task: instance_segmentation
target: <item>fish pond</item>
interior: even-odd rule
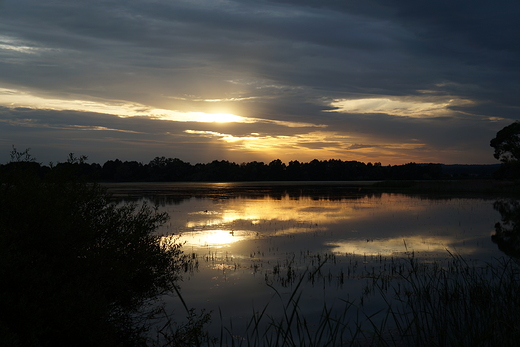
[[[515,199],[486,196],[427,194],[404,194],[373,189],[370,182],[258,182],[252,183],[181,183],[113,184],[108,187],[119,200],[152,204],[169,214],[170,220],[157,231],[160,235],[176,235],[176,242],[181,243],[186,259],[179,291],[165,297],[165,312],[171,312],[176,319],[210,313],[212,319],[205,327],[209,335],[196,343],[225,346],[284,346],[413,345],[421,342],[427,345],[471,345],[474,341],[496,342],[499,333],[514,336],[518,331],[516,326],[504,327],[504,321],[520,318],[514,298],[507,297],[509,292],[516,293],[518,272],[516,263],[518,203]],[[154,328],[159,339],[170,327],[159,321]]]

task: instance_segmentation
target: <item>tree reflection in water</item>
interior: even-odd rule
[[[499,200],[495,201],[493,206],[501,215],[503,221],[495,223],[495,234],[491,237],[493,242],[497,244],[499,249],[508,255],[516,258],[520,258],[520,201],[515,199],[510,199],[508,200]]]

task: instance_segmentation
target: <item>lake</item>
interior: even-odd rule
[[[183,245],[184,252],[192,258],[192,265],[184,274],[180,284],[182,297],[189,307],[212,312],[211,332],[219,336],[222,325],[233,331],[234,339],[244,335],[245,327],[252,317],[282,317],[295,292],[298,296],[298,312],[317,327],[325,306],[331,315],[344,313],[346,302],[353,307],[343,318],[358,322],[362,311],[363,317],[374,317],[370,322],[380,322],[384,317],[371,316],[381,311],[390,295],[381,298],[381,284],[375,284],[379,275],[385,272],[390,280],[384,285],[393,288],[398,284],[401,272],[411,262],[426,264],[438,263],[448,267],[454,255],[461,255],[467,263],[482,267],[506,255],[490,237],[495,233],[495,224],[503,219],[492,198],[402,194],[378,192],[368,187],[372,182],[262,182],[258,183],[172,183],[114,184],[109,187],[118,199],[152,203],[170,215],[170,220],[157,231],[161,234],[175,234]],[[173,295],[166,298],[167,310],[177,312],[176,317],[185,314],[179,298]]]

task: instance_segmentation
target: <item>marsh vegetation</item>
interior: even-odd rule
[[[186,304],[197,312],[211,312],[211,320],[205,327],[208,334],[203,346],[403,346],[494,345],[499,341],[513,346],[515,339],[518,302],[513,293],[519,288],[517,262],[506,253],[498,238],[515,248],[515,241],[509,236],[515,234],[515,198],[498,198],[494,195],[403,194],[391,190],[387,193],[336,182],[304,185],[280,183],[276,186],[260,184],[255,189],[249,184],[231,184],[163,185],[164,190],[156,189],[159,185],[146,186],[144,193],[131,184],[125,196],[123,186],[115,185],[119,198],[140,201],[154,201],[173,218],[160,231],[178,235],[184,251],[192,256],[194,266],[184,273],[180,292]],[[176,298],[165,298],[168,310],[181,312],[183,308]]]
[[[19,161],[12,164],[11,169],[1,177],[0,192],[0,346],[143,346],[149,321],[161,313],[160,306],[155,305],[161,295],[175,291],[178,284],[181,266],[190,260],[183,257],[179,244],[175,243],[173,237],[155,235],[154,231],[168,220],[168,215],[147,204],[116,204],[104,188],[77,178],[71,171],[75,166],[65,166],[44,178],[40,177],[31,161]]]
[[[333,257],[326,257],[316,267],[308,268],[302,273],[295,273],[292,267],[273,269],[272,278],[292,289],[285,295],[266,278],[266,283],[275,294],[269,302],[255,310],[242,323],[243,329],[232,322],[221,322],[221,331],[218,339],[204,341],[209,346],[516,346],[520,331],[517,323],[520,316],[518,309],[520,304],[517,293],[520,288],[520,275],[518,264],[507,258],[497,259],[496,263],[477,266],[467,263],[463,257],[451,254],[444,261],[420,262],[409,252],[408,257],[389,260],[379,260],[381,265],[368,271],[361,271],[356,275],[344,275],[332,276],[330,272],[322,272],[322,267],[329,262],[334,262]],[[341,284],[352,276],[364,283],[359,298],[342,299],[332,303],[324,299],[321,311],[309,315],[302,300],[304,283],[311,282],[315,285],[333,281]],[[269,313],[269,305],[277,305],[278,314]],[[370,301],[380,301],[376,309],[370,306]]]
[[[120,185],[105,187],[89,183],[70,172],[80,163],[72,161],[43,175],[31,161],[20,161],[2,173],[0,202],[2,301],[0,333],[3,343],[12,346],[146,346],[377,346],[429,345],[438,346],[513,345],[518,337],[518,270],[515,255],[518,250],[518,202],[512,197],[500,199],[492,194],[447,195],[402,193],[401,187],[370,187],[370,183],[227,183]]]

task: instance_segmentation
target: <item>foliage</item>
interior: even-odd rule
[[[60,163],[55,166],[48,167],[32,162],[43,171],[49,171],[61,167],[74,167],[77,174],[91,180],[99,179],[106,182],[175,182],[184,181],[225,182],[248,181],[348,181],[371,180],[424,180],[441,179],[443,175],[443,168],[441,164],[426,164],[408,163],[403,165],[383,166],[379,163],[364,163],[356,161],[328,160],[313,160],[307,163],[295,161],[290,161],[287,165],[279,159],[274,160],[267,164],[263,162],[256,161],[238,164],[224,160],[217,160],[204,164],[200,163],[193,165],[176,158],[157,157],[148,163],[144,164],[134,161],[109,160],[102,165],[98,164],[87,164],[85,156],[73,162]],[[9,170],[9,164],[0,166],[0,172]]]
[[[18,151],[13,144],[12,149],[10,153],[11,162],[33,162],[36,160],[29,154],[30,148],[27,149],[21,152]]]
[[[155,229],[167,220],[168,216],[147,205],[128,204],[118,205],[112,201],[109,194],[99,186],[80,179],[74,172],[85,158],[70,157],[66,165],[57,166],[42,178],[37,165],[24,154],[17,156],[15,152],[14,160],[0,178],[0,345],[23,346],[142,346],[146,326],[142,320],[156,313],[153,302],[160,295],[173,290],[179,275],[181,256],[180,246],[173,241],[154,234]]]
[[[496,137],[490,141],[490,146],[495,149],[494,153],[494,157],[499,160],[503,162],[517,161],[520,160],[520,122],[517,121],[505,127],[497,133]]]
[[[494,157],[502,162],[502,166],[499,175],[504,178],[520,178],[520,122],[516,121],[497,132],[497,136],[490,141],[490,146],[494,148]]]
[[[210,322],[211,317],[210,313],[205,313],[204,310],[199,314],[196,313],[194,309],[188,309],[186,306],[187,312],[187,321],[181,325],[176,320],[168,319],[162,328],[157,331],[157,339],[151,342],[150,347],[180,347],[201,346],[204,341],[208,345],[213,345],[217,342],[216,338],[211,338],[205,329],[205,325]]]

